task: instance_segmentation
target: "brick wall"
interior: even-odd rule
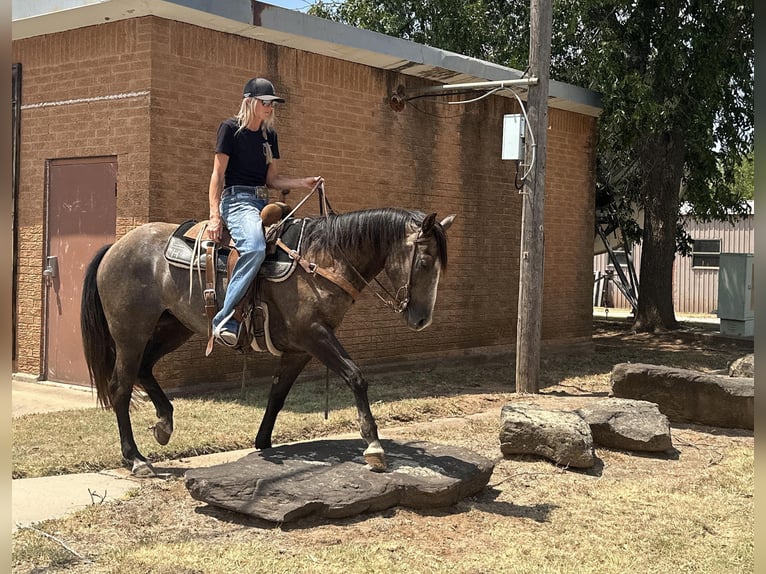
[[[41,374],[44,290],[42,271],[46,251],[45,240],[46,161],[51,159],[114,155],[118,157],[118,210],[117,233],[121,234],[148,218],[149,131],[148,96],[126,96],[149,90],[151,76],[149,35],[145,32],[146,22],[130,20],[107,25],[16,41],[12,46],[13,61],[23,63],[20,155],[20,181],[17,207],[18,247],[17,358],[15,371],[36,376]],[[103,99],[105,96],[121,96],[114,99]],[[66,100],[80,100],[66,105]]]
[[[552,343],[563,343],[568,340],[590,336],[592,321],[592,274],[584,261],[592,261],[592,251],[594,211],[596,130],[596,119],[553,109],[549,112],[548,159],[546,174],[544,304],[542,338]]]
[[[67,65],[72,95],[150,90],[148,97],[107,104],[88,105],[85,112],[69,109],[66,114],[81,114],[73,124],[71,116],[58,118],[63,137],[57,146],[28,129],[33,120],[45,125],[55,112],[35,109],[24,113],[22,168],[23,226],[21,251],[26,265],[38,266],[43,248],[36,236],[42,227],[43,157],[116,154],[119,160],[118,235],[137,223],[152,220],[180,221],[208,216],[207,191],[218,122],[236,112],[245,80],[258,74],[270,78],[288,103],[277,110],[281,172],[292,176],[323,174],[332,205],[338,212],[378,206],[398,206],[459,216],[449,233],[449,268],[441,283],[433,324],[424,332],[412,333],[369,292],[362,295],[337,333],[351,355],[362,363],[455,355],[478,349],[512,351],[515,340],[521,201],[514,184],[514,163],[499,160],[503,114],[519,111],[515,100],[494,96],[466,106],[446,105],[445,101],[414,100],[400,114],[390,109],[387,96],[401,83],[410,89],[430,84],[420,79],[162,19],[143,18],[54,35],[64,50],[49,54],[49,37],[14,43],[14,54],[25,67],[25,88]],[[550,110],[546,205],[546,253],[543,338],[548,343],[588,341],[591,330],[590,302],[592,253],[594,120],[568,111]],[[239,381],[243,362],[220,349],[205,360],[202,338],[196,337],[157,365],[157,375],[165,388],[219,381]],[[276,365],[274,358],[261,355],[247,359],[247,376],[270,374]],[[36,373],[40,342],[31,341],[17,370]],[[117,117],[131,130],[127,138],[95,130]],[[37,84],[33,93],[25,90],[24,102],[47,101],[44,89]],[[74,78],[97,71],[94,88]],[[40,317],[30,313],[25,316],[40,332]],[[313,200],[299,214],[317,213]],[[36,296],[39,303],[41,285],[35,276]],[[302,196],[296,191],[289,199],[296,203]],[[34,304],[34,295],[23,304]]]

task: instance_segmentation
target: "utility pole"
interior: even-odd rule
[[[535,160],[531,170],[524,183],[522,217],[516,356],[516,392],[521,393],[538,393],[543,291],[544,236],[544,207],[548,114],[548,100],[552,27],[552,11],[551,0],[531,0],[530,17],[529,74],[538,78],[536,85],[530,85],[527,98],[528,118],[536,146],[533,152]]]

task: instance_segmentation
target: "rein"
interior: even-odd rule
[[[331,270],[320,267],[315,263],[307,260],[299,253],[286,245],[278,237],[275,242],[276,246],[286,252],[289,257],[294,260],[310,275],[319,275],[340,287],[350,295],[354,301],[359,297],[360,293],[352,284],[339,274]],[[334,213],[328,201],[325,193],[323,180],[320,179],[314,186],[310,192],[285,216],[276,224],[270,228],[267,240],[276,235],[283,224],[289,218],[318,190],[319,194],[320,214],[327,218],[329,213]]]
[[[345,251],[341,250],[341,254],[350,268],[356,275],[375,295],[382,303],[396,313],[402,313],[406,308],[409,302],[409,295],[412,279],[412,275],[415,262],[417,244],[421,237],[422,231],[420,231],[413,245],[410,267],[407,282],[398,289],[395,294],[390,291],[374,276],[373,281],[389,298],[384,297],[356,268],[350,261]],[[279,239],[276,244],[285,251],[303,267],[305,271],[311,274],[319,274],[339,286],[349,294],[354,301],[361,294],[352,284],[337,274],[319,267],[314,263],[308,262],[299,254],[283,245]],[[319,200],[320,214],[326,218],[331,214],[335,213],[328,201],[324,187],[324,182],[320,179],[306,196],[277,224],[270,229],[269,234],[276,234],[283,223],[295,213],[315,192],[319,191]]]
[[[327,200],[324,188],[324,181],[321,179],[315,183],[315,184],[308,194],[286,215],[281,218],[279,222],[271,227],[269,231],[269,235],[277,234],[279,230],[287,219],[288,219],[319,189],[319,199],[320,215],[327,217],[328,213],[335,213]]]

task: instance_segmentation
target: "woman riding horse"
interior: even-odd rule
[[[224,222],[228,229],[239,253],[222,306],[213,319],[213,336],[217,342],[230,347],[237,346],[241,324],[234,317],[235,307],[245,295],[265,258],[266,244],[262,227],[260,213],[268,201],[268,188],[286,190],[293,188],[311,188],[322,179],[318,176],[295,179],[286,178],[278,173],[277,162],[280,156],[277,134],[274,128],[274,109],[277,103],[285,103],[284,99],[275,95],[274,87],[268,79],[254,78],[246,83],[239,112],[236,116],[223,121],[219,126],[213,168],[209,188],[209,214],[208,234],[215,242],[221,239]]]

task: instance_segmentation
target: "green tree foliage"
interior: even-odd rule
[[[571,81],[601,91],[604,112],[600,125],[602,164],[627,175],[623,191],[644,209],[641,285],[635,327],[642,331],[677,327],[672,305],[672,271],[676,248],[685,234],[677,225],[680,196],[691,205],[698,220],[731,218],[731,214],[744,213],[747,207],[734,187],[736,169],[744,155],[752,150],[753,100],[753,3],[727,0],[688,0],[617,2],[564,0],[569,18],[570,41],[564,45],[581,45],[580,66],[576,66],[577,58],[563,58],[565,66],[557,69]]]
[[[509,2],[482,0],[347,0],[343,2],[326,2],[319,0],[308,9],[310,14],[396,37],[512,67],[526,67],[529,30],[528,5],[519,12],[517,8],[522,5],[514,0]],[[514,39],[505,37],[509,30],[515,31]]]
[[[742,158],[753,150],[753,123],[754,9],[752,0],[553,0],[552,78],[589,88],[602,93],[603,113],[599,122],[598,185],[618,196],[624,205],[635,201],[643,210],[641,286],[635,326],[639,331],[677,328],[672,302],[672,268],[677,247],[683,247],[684,230],[679,226],[679,207],[682,199],[692,205],[694,216],[701,220],[730,218],[746,212]],[[316,2],[310,13],[522,70],[526,69],[529,40],[529,0],[350,0],[337,4]]]
[[[733,192],[736,197],[742,198],[748,200],[752,200],[754,193],[754,154],[752,152],[745,157],[735,166],[734,173]]]

